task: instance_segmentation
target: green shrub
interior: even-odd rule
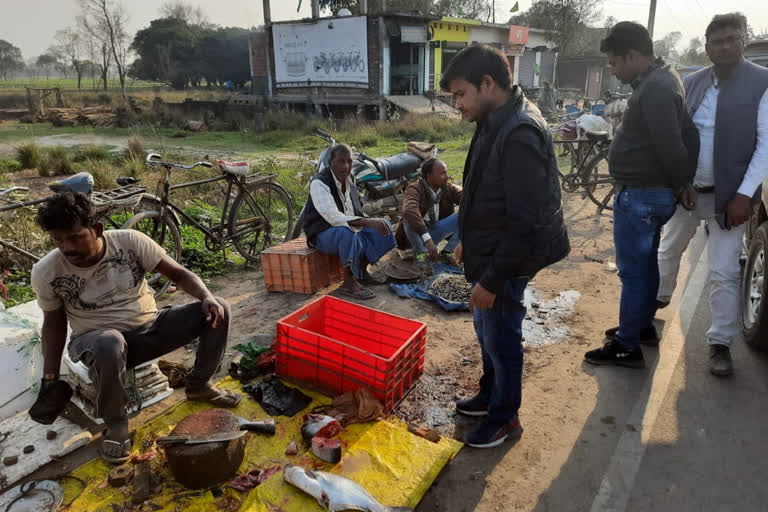
[[[38,172],[40,176],[49,176],[68,175],[74,173],[73,164],[65,147],[53,147],[45,150]]]
[[[88,159],[83,164],[83,170],[88,172],[94,177],[94,188],[97,190],[104,190],[114,188],[116,185],[116,179],[119,175],[119,171],[111,162],[103,160],[98,160]]]
[[[40,166],[43,155],[41,149],[36,143],[32,142],[15,147],[17,159],[24,169],[36,169]]]
[[[110,158],[110,153],[105,147],[90,145],[79,147],[72,161],[79,162],[83,162],[87,160],[106,160]]]
[[[16,172],[22,170],[22,166],[20,162],[16,159],[4,158],[0,158],[0,173],[9,172]]]

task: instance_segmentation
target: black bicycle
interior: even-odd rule
[[[145,161],[147,166],[161,170],[163,174],[162,189],[158,196],[147,194],[142,195],[138,213],[127,221],[123,227],[142,231],[162,246],[176,260],[180,260],[182,243],[180,228],[182,221],[203,233],[207,249],[214,251],[222,250],[232,244],[248,262],[259,262],[261,251],[271,246],[288,240],[294,223],[292,200],[289,194],[275,179],[276,174],[250,173],[247,162],[229,162],[221,161],[217,162],[218,175],[172,185],[171,175],[174,170],[192,171],[197,168],[214,168],[213,164],[202,161],[189,165],[163,161],[159,154],[149,154]],[[172,193],[181,189],[196,187],[200,190],[220,182],[223,186],[223,206],[211,214],[190,212],[170,201]],[[170,283],[160,274],[153,274],[147,280],[158,295],[164,292]],[[211,216],[220,215],[218,221]]]
[[[134,214],[134,209],[139,203],[143,194],[147,189],[132,183],[126,183],[127,178],[118,178],[118,184],[123,186],[107,191],[93,191],[88,194],[95,210],[106,229],[118,229],[124,227],[123,222]],[[17,200],[17,195],[26,193],[30,190],[26,187],[13,186],[7,189],[0,189],[0,212],[5,219],[7,231],[11,233],[13,240],[5,240],[0,237],[0,246],[36,262],[42,257],[29,251],[27,246],[35,244],[24,243],[37,238],[30,232],[25,229],[26,223],[22,221],[18,222],[8,222],[14,214],[14,210],[30,209],[45,202],[47,198],[31,200]],[[66,180],[63,180],[64,184],[50,187],[55,193],[67,189]]]
[[[570,172],[565,174],[558,167],[563,191],[569,193],[580,192],[588,197],[597,207],[597,215],[601,214],[603,210],[612,210],[616,188],[615,183],[609,172],[608,161],[608,153],[610,145],[610,140],[607,133],[597,133],[585,132],[584,137],[576,140],[553,140],[554,145],[565,145],[570,144],[573,149]]]

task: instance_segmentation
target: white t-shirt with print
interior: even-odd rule
[[[142,327],[154,318],[157,308],[154,298],[145,278],[145,274],[152,271],[165,255],[164,249],[143,233],[133,230],[108,230],[102,234],[107,249],[102,259],[96,264],[87,268],[77,267],[68,262],[58,249],[54,249],[32,267],[31,283],[38,297],[38,303],[43,311],[53,311],[64,307],[74,337],[91,330],[112,328],[124,332]]]

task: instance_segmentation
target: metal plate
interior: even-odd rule
[[[6,512],[55,512],[63,502],[64,494],[63,490],[57,482],[48,480],[26,482],[9,490],[0,497],[0,511]]]

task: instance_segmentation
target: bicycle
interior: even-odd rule
[[[88,194],[100,221],[104,224],[106,229],[119,229],[123,227],[120,223],[121,217],[128,217],[128,213],[116,214],[118,209],[123,208],[127,212],[131,212],[134,207],[139,204],[142,194],[148,189],[135,185],[135,180],[124,178],[118,178],[119,187],[105,192],[93,191]],[[47,200],[46,198],[18,202],[12,199],[13,194],[19,192],[28,192],[30,188],[14,186],[7,189],[0,189],[0,201],[7,204],[0,206],[0,214],[34,206],[41,204]],[[39,256],[6,240],[0,239],[0,245],[35,262],[41,260]],[[60,185],[50,187],[56,192],[67,189],[67,180],[63,180]]]
[[[173,170],[192,170],[199,167],[214,168],[211,163],[202,161],[189,165],[163,161],[160,154],[149,153],[144,161],[147,166],[160,169],[163,173],[162,189],[159,195],[143,194],[139,207],[140,212],[126,221],[123,227],[142,231],[165,248],[169,248],[175,260],[179,260],[181,249],[180,227],[182,220],[204,234],[206,246],[211,251],[223,250],[231,243],[248,262],[259,262],[261,251],[277,243],[288,241],[294,223],[292,200],[287,191],[274,180],[275,174],[248,173],[248,162],[232,162],[218,161],[219,175],[172,185],[171,176]],[[172,192],[186,188],[195,187],[226,181],[226,188],[221,216],[217,224],[204,226],[203,222],[212,220],[202,216],[195,218],[170,200]],[[170,283],[160,274],[153,274],[147,280],[158,295],[163,293]]]
[[[576,154],[576,158],[572,160],[570,172],[566,175],[558,168],[563,191],[570,193],[576,192],[581,189],[597,207],[597,215],[601,214],[603,210],[612,210],[614,197],[616,189],[615,183],[609,172],[608,163],[608,152],[610,144],[608,133],[599,133],[585,132],[585,138],[570,141],[566,140],[552,140],[553,144],[563,145],[577,143],[578,150]]]

